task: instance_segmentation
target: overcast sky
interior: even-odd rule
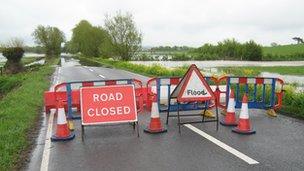
[[[120,0],[18,0],[1,0],[0,5],[0,42],[4,42],[12,37],[22,37],[28,45],[33,45],[31,34],[38,24],[55,26],[64,31],[68,40],[71,38],[71,30],[80,20],[85,19],[95,25],[103,25],[104,18],[105,14],[114,14],[118,10],[131,12],[138,28],[143,34],[143,46],[178,45],[199,46],[205,43],[215,43],[226,38],[235,38],[242,42],[252,39],[263,45],[268,45],[272,42],[276,42],[280,44],[287,44],[294,43],[291,38],[294,36],[304,37],[304,0],[182,0]]]

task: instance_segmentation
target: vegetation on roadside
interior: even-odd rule
[[[54,69],[51,65],[58,63],[58,59],[50,61],[50,65],[45,65],[38,66],[34,69],[17,74],[8,77],[4,76],[0,77],[0,87],[2,92],[5,92],[3,97],[0,102],[0,170],[9,170],[18,169],[23,163],[24,159],[21,157],[28,157],[26,155],[33,140],[33,133],[37,124],[39,124],[38,120],[41,113],[41,107],[43,104],[43,92],[49,88],[50,80],[47,78],[53,73]]]
[[[285,86],[285,90],[283,98],[283,103],[282,107],[279,111],[279,112],[290,116],[299,118],[304,119],[304,92],[296,92],[294,87],[292,86]]]

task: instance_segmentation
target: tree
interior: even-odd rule
[[[120,12],[118,12],[115,17],[111,17],[107,15],[105,21],[105,29],[109,35],[111,40],[111,45],[112,47],[108,49],[114,54],[119,57],[123,60],[130,60],[135,53],[141,48],[142,36],[142,35],[137,29],[133,20],[133,16],[129,13],[123,14]]]
[[[58,56],[60,55],[61,51],[61,44],[65,41],[65,37],[63,32],[58,29],[57,27],[46,26],[39,25],[35,30],[32,35],[34,38],[36,43],[39,45],[43,46],[45,53],[47,57]]]
[[[271,48],[272,47],[280,46],[275,42],[272,42],[271,44]]]
[[[250,42],[246,42],[243,46],[243,50],[242,48],[243,55],[245,60],[255,61],[259,61],[262,60],[262,47],[256,43],[252,40],[248,41]]]
[[[298,42],[297,43],[297,44],[304,43],[303,39],[299,37],[293,37],[292,39]]]
[[[23,40],[18,38],[13,38],[10,40],[5,44],[1,47],[3,55],[7,60],[4,66],[5,73],[12,74],[14,74],[22,71],[23,70],[23,66],[21,62],[24,52],[23,46],[24,46]]]
[[[75,53],[79,52],[86,56],[90,56],[97,57],[101,55],[100,50],[100,46],[103,42],[107,40],[106,35],[107,34],[105,30],[101,27],[93,26],[87,21],[85,20],[81,20],[75,27],[72,31],[73,31],[72,38],[70,42],[70,50]]]

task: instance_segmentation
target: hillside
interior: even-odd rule
[[[283,45],[272,47],[263,47],[263,54],[281,55],[285,55],[300,54],[304,53],[304,44],[293,44],[289,45]]]

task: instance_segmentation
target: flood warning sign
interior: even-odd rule
[[[187,72],[184,76],[180,82],[171,94],[171,97],[176,98],[179,102],[194,101],[204,101],[208,100],[215,99],[214,93],[212,91],[210,87],[204,77],[199,70],[195,65],[191,65]]]

